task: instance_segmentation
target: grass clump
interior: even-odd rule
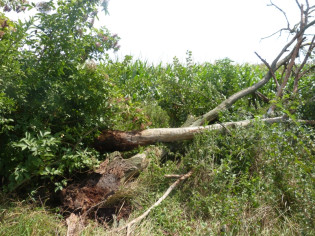
[[[13,201],[2,195],[0,205],[0,235],[6,236],[13,235],[36,235],[40,236],[45,235],[66,235],[67,229],[64,223],[62,216],[51,212],[45,209],[45,207],[39,207],[32,203],[28,203],[25,201],[22,202],[18,201]]]

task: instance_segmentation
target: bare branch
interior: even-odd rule
[[[299,8],[300,10],[301,8],[301,4],[297,1],[299,0],[295,0]]]
[[[296,78],[300,77],[299,76],[299,74],[302,69],[306,63],[308,59],[311,54],[311,53],[315,46],[314,42],[315,38],[315,35],[314,35],[311,42],[307,53],[306,54],[304,59],[302,63],[298,69],[297,68],[296,74]]]
[[[131,221],[125,225],[117,229],[115,229],[110,233],[115,233],[121,231],[125,229],[127,229],[127,236],[129,236],[131,233],[131,227],[135,224],[139,222],[145,218],[151,211],[153,209],[159,205],[171,192],[179,183],[188,178],[193,174],[193,172],[192,170],[187,173],[188,174],[183,175],[171,185],[163,195],[162,197],[158,199],[158,201],[153,204],[148,210],[138,217]]]
[[[290,24],[286,14],[281,8],[276,5],[270,0],[270,3],[272,3],[268,6],[273,6],[279,10],[284,16],[287,22],[287,29],[291,30],[290,29]]]
[[[261,38],[261,40],[263,40],[271,37],[277,34],[278,33],[280,33],[279,38],[281,36],[282,32],[283,31],[287,31],[291,32],[291,30],[287,28],[283,28],[279,30],[274,33],[271,34],[271,35]]]
[[[281,85],[277,91],[276,96],[276,98],[278,98],[282,96],[284,88],[285,88],[288,82],[290,75],[291,77],[293,67],[295,63],[295,59],[297,58],[300,48],[304,39],[303,34],[305,31],[305,27],[306,23],[305,21],[306,19],[305,14],[303,10],[303,5],[301,5],[300,9],[301,13],[300,30],[301,31],[296,34],[297,38],[297,42],[292,54],[290,61],[287,67],[285,72],[285,76],[283,80]],[[276,106],[274,103],[269,109],[267,113],[271,115],[274,111],[276,107]]]
[[[279,62],[278,61],[277,66],[275,70],[276,72],[281,66],[285,65],[285,69],[286,69],[288,62],[291,57],[294,50],[294,48],[290,53]],[[282,82],[283,76],[283,75],[282,73],[281,80]]]
[[[164,175],[164,177],[169,178],[179,178],[183,176],[184,175],[170,174],[168,175]]]
[[[279,88],[279,84],[273,71],[269,64],[268,65],[267,61],[260,57],[260,56],[256,51],[255,53],[260,59],[267,67],[272,75],[273,78],[275,82],[277,89]]]
[[[309,10],[309,14],[313,13],[315,10],[315,9],[314,9],[310,11]],[[311,8],[310,9],[315,8],[315,6],[314,6]]]
[[[315,24],[315,20],[312,21],[306,25],[303,31],[303,33],[304,33],[306,29]],[[315,6],[314,5],[314,7],[315,7]]]
[[[254,120],[248,119],[250,120],[246,120],[234,122],[227,122],[220,124],[216,124],[205,126],[196,126],[193,123],[190,127],[174,128],[158,128],[148,129],[140,131],[103,131],[101,135],[97,139],[98,144],[95,148],[102,151],[122,151],[131,150],[140,146],[145,146],[153,144],[159,142],[168,143],[180,141],[193,139],[196,135],[206,131],[215,131],[213,130],[222,131],[229,129],[227,128],[240,127],[246,127],[250,125]],[[260,120],[269,124],[274,123],[282,122],[283,121],[282,117],[277,117],[273,118],[269,118]]]
[[[270,101],[270,99],[260,92],[258,91],[257,91],[254,93],[264,101],[264,102],[269,103]]]
[[[309,9],[309,2],[310,1],[306,0],[307,12]]]

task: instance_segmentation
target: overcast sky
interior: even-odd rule
[[[117,33],[121,38],[120,42],[121,50],[110,56],[123,59],[125,55],[132,55],[136,59],[146,60],[156,64],[162,62],[167,63],[172,62],[175,56],[184,63],[187,49],[192,51],[194,61],[199,63],[210,62],[227,57],[238,63],[262,63],[254,53],[255,51],[270,63],[279,52],[288,39],[287,34],[277,35],[267,39],[261,39],[287,26],[284,15],[274,7],[267,6],[271,0],[109,0],[109,15],[105,15],[102,11],[99,15],[99,20],[94,26],[106,26],[113,34]],[[292,26],[299,21],[300,14],[295,0],[273,0],[273,2],[286,12]],[[22,16],[11,11],[11,16],[20,17]],[[315,0],[309,0],[310,5],[315,5]],[[303,4],[305,0],[298,0]],[[33,0],[34,3],[42,0]]]
[[[164,62],[171,62],[174,56],[178,57],[181,61],[185,60],[187,50],[192,50],[194,61],[202,63],[206,61],[210,62],[227,57],[239,63],[249,62],[254,63],[261,63],[254,53],[255,51],[270,62],[280,51],[283,45],[287,40],[287,34],[280,37],[276,36],[261,41],[261,38],[269,35],[286,26],[286,20],[280,11],[273,7],[268,7],[269,0],[109,0],[109,16],[100,15],[100,24],[104,25],[113,33],[117,33],[121,38],[121,49],[115,56],[122,57],[127,54],[155,63]],[[299,21],[299,12],[295,0],[273,0],[273,2],[287,12],[288,18],[292,21],[292,25]],[[314,5],[315,0],[309,0],[310,4]]]

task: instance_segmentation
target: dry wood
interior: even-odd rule
[[[166,178],[180,178],[184,175],[172,174],[167,174],[163,176]]]
[[[287,84],[292,74],[295,63],[296,58],[299,56],[299,52],[300,50],[304,45],[302,44],[305,39],[304,34],[307,28],[314,24],[314,21],[308,23],[308,19],[310,18],[310,10],[314,6],[310,7],[307,1],[307,7],[305,11],[304,8],[303,4],[298,4],[300,3],[296,0],[296,2],[300,10],[300,16],[299,29],[294,37],[297,41],[292,53],[290,60],[287,67],[285,69],[285,76],[280,87],[277,88],[276,97],[277,98],[278,98],[282,97],[283,91]],[[314,48],[313,44],[314,40],[314,38],[313,38],[308,51],[302,63],[297,70],[294,82],[293,94],[297,92],[298,90],[298,82],[300,78],[304,75],[306,75],[304,73],[300,73],[305,64],[309,57],[311,52]],[[268,114],[272,114],[277,106],[274,104],[268,109]]]
[[[273,78],[276,85],[277,90],[279,87],[280,86],[274,73],[272,70],[272,69],[266,60],[264,60],[256,51],[255,53],[259,58],[267,67],[272,75]]]
[[[69,217],[66,219],[66,223],[68,227],[67,230],[67,236],[75,236],[79,235],[81,230],[84,228],[84,224],[81,219],[80,216],[76,215],[73,213],[71,213]]]
[[[270,99],[263,94],[258,91],[257,91],[254,93],[266,103],[269,103],[270,101]]]
[[[171,142],[187,140],[193,139],[195,135],[202,132],[206,130],[225,130],[229,127],[244,127],[248,125],[255,120],[246,120],[235,122],[227,122],[220,124],[216,124],[205,126],[190,127],[172,128],[157,128],[134,132],[112,131],[105,131],[98,137],[96,148],[103,151],[110,149],[113,150],[130,150],[134,148],[139,146],[143,146],[153,144],[157,142]],[[268,123],[274,123],[285,122],[289,121],[282,117],[271,118],[261,119],[261,121]],[[311,122],[313,121],[300,121],[302,123]]]
[[[158,199],[158,201],[153,204],[150,208],[141,215],[128,223],[125,225],[117,229],[115,229],[109,233],[114,233],[127,229],[127,236],[128,236],[132,233],[131,228],[134,224],[138,223],[146,217],[151,211],[153,209],[159,205],[172,191],[175,187],[179,185],[182,181],[190,177],[193,173],[192,169],[191,171],[190,171],[186,174],[183,175],[172,184],[163,195],[162,197]]]

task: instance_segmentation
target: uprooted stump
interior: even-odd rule
[[[137,174],[147,166],[148,162],[144,154],[139,154],[129,159],[123,159],[119,152],[113,152],[109,158],[105,160],[95,172],[87,176],[88,177],[79,183],[73,183],[63,190],[61,192],[61,200],[64,208],[71,212],[79,212],[82,214],[92,207],[115,193],[119,188],[121,184]]]
[[[67,221],[69,227],[76,228],[73,224],[78,224],[78,221],[75,216],[80,216],[84,221],[86,217],[94,216],[103,221],[109,221],[115,213],[115,206],[111,206],[101,207],[109,198],[113,199],[117,194],[117,198],[122,198],[117,190],[121,189],[122,185],[128,189],[128,185],[124,185],[139,174],[139,172],[143,170],[147,167],[149,162],[147,156],[151,153],[158,156],[162,156],[162,151],[157,148],[151,148],[144,152],[136,155],[128,159],[123,159],[119,152],[115,152],[109,155],[109,157],[104,162],[100,164],[99,168],[89,175],[79,183],[73,183],[61,191],[60,196],[63,209],[67,212],[71,214]],[[125,206],[126,209],[122,209],[121,216],[116,217],[129,217],[126,213],[131,211]]]

